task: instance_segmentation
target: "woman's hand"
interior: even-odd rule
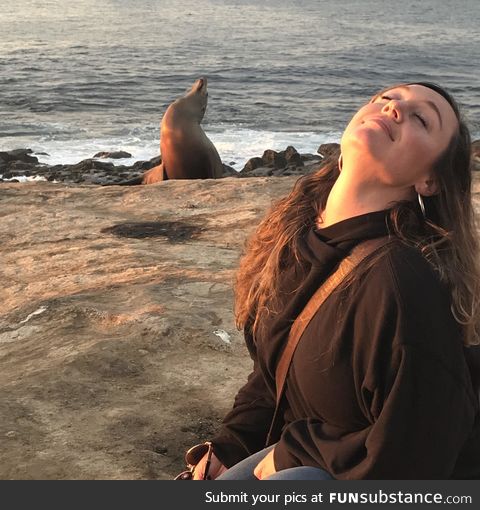
[[[256,467],[254,471],[255,477],[261,480],[266,478],[275,473],[276,469],[274,463],[274,449],[272,449],[259,463]]]
[[[209,479],[215,479],[227,470],[227,469],[212,452],[210,466],[207,474]],[[203,480],[204,478],[205,469],[208,455],[208,451],[198,463],[195,467],[194,473],[193,480]]]

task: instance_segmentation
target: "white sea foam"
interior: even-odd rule
[[[38,175],[32,176],[27,176],[21,175],[23,176],[17,176],[10,178],[3,178],[3,175],[0,174],[0,179],[2,179],[7,182],[12,181],[25,182],[42,181],[46,181],[47,179],[43,176]]]
[[[228,128],[222,131],[213,130],[207,133],[217,149],[223,162],[227,164],[231,164],[237,171],[241,170],[247,161],[253,157],[261,157],[263,153],[266,149],[272,149],[278,151],[285,150],[289,145],[294,146],[299,153],[306,153],[315,154],[320,144],[330,142],[338,142],[340,138],[340,133],[291,132],[285,131],[264,131],[241,128]]]
[[[330,142],[338,142],[341,135],[335,132],[319,133],[313,132],[277,131],[257,130],[238,126],[210,125],[204,127],[205,132],[215,145],[223,162],[240,171],[250,158],[261,156],[266,149],[272,149],[278,151],[285,150],[288,145],[294,146],[298,152],[315,154],[320,144]],[[124,159],[102,159],[102,161],[129,166],[140,160],[148,160],[159,155],[159,135],[152,139],[152,127],[146,127],[144,132],[139,134],[137,129],[135,135],[116,138],[85,138],[68,141],[50,137],[33,140],[16,140],[15,147],[21,146],[31,148],[42,164],[54,165],[59,164],[75,164],[83,160],[91,158],[98,152],[123,150],[129,152],[133,157]]]

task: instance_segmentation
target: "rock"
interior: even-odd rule
[[[152,167],[157,166],[161,164],[162,160],[161,156],[155,156],[149,160],[149,163],[152,164]]]
[[[240,173],[243,175],[243,174],[250,173],[257,168],[261,167],[265,164],[264,163],[263,159],[259,157],[254,157],[249,159]]]
[[[301,156],[303,162],[322,161],[323,159],[323,157],[319,155],[315,154],[302,153]]]
[[[0,152],[0,160],[6,163],[14,161],[20,161],[26,163],[34,164],[38,164],[38,158],[29,155],[34,152],[30,149],[17,149],[13,150],[4,152]]]
[[[288,146],[286,150],[284,152],[284,156],[287,162],[288,167],[289,166],[300,166],[300,167],[304,166],[304,164],[301,156],[293,146]]]
[[[260,166],[248,171],[242,171],[238,173],[238,177],[242,178],[253,177],[265,177],[272,176],[275,170],[274,168],[270,167],[262,166]]]
[[[132,158],[131,154],[125,151],[114,151],[110,152],[106,151],[107,152],[99,152],[97,153],[92,157],[96,158],[100,158],[119,159],[125,159]]]
[[[23,176],[28,177],[33,177],[39,174],[34,169],[32,170],[28,165],[24,163],[19,162],[16,164],[12,164],[3,174],[4,179],[9,179],[15,177],[19,178]]]
[[[267,166],[272,166],[278,169],[283,168],[287,166],[287,161],[284,154],[275,151],[271,149],[269,149],[263,152],[262,158],[263,164]]]
[[[8,171],[13,172],[19,175],[26,175],[28,176],[36,173],[36,166],[33,164],[21,161],[20,159],[15,161],[11,161],[8,165]]]
[[[224,163],[223,164],[223,177],[237,177],[239,176],[239,172],[238,172],[233,168],[230,166]]]
[[[113,187],[45,183],[2,184],[2,211],[0,255],[3,274],[0,344],[2,351],[1,387],[8,388],[8,399],[0,399],[3,434],[15,430],[17,438],[2,437],[0,479],[170,479],[183,469],[185,449],[212,436],[219,428],[222,417],[231,407],[235,394],[252,368],[242,335],[235,327],[233,312],[233,276],[246,239],[273,200],[288,193],[297,177],[277,178],[166,181],[155,186]],[[29,221],[19,221],[19,211],[24,211]],[[217,335],[220,330],[228,335],[229,343]]]
[[[302,174],[309,174],[314,172],[318,170],[323,164],[323,159],[319,157],[317,158],[319,159],[314,159],[306,161],[304,161],[304,166]]]
[[[293,146],[288,146],[285,151],[277,152],[273,150],[266,150],[261,158],[255,157],[250,159],[238,175],[240,177],[258,177],[277,176],[302,175],[309,172],[309,169],[304,168],[304,159]],[[319,156],[310,155],[309,159],[320,160]]]
[[[139,161],[135,162],[133,166],[131,167],[133,172],[140,172],[142,173],[161,164],[162,161],[161,156],[157,156],[147,161]]]
[[[321,144],[317,150],[317,154],[318,153],[325,158],[327,158],[332,155],[338,153],[336,152],[340,150],[340,145],[337,143],[328,143],[324,144]]]
[[[93,159],[88,159],[82,161],[77,164],[68,166],[68,170],[73,173],[89,172],[93,170],[97,170],[98,169],[111,171],[114,167],[114,163],[106,163],[97,161]]]

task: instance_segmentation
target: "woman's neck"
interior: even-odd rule
[[[371,212],[381,211],[389,208],[397,201],[408,199],[412,199],[411,190],[400,190],[396,188],[380,184],[377,180],[366,181],[364,180],[360,181],[349,177],[353,174],[348,174],[343,170],[331,190],[328,197],[325,209],[322,212],[317,220],[317,227],[324,228],[344,220],[357,216]]]

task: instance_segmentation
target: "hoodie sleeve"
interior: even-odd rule
[[[314,417],[296,420],[284,428],[281,438],[274,449],[274,460],[277,470],[303,465],[316,466],[326,469],[335,479],[450,479],[461,450],[471,433],[478,409],[462,347],[460,330],[450,311],[448,294],[430,269],[408,252],[401,257],[389,256],[386,265],[376,271],[377,276],[366,280],[356,302],[351,305],[355,333],[352,342],[351,360],[358,402],[365,419],[365,426],[343,431]]]

